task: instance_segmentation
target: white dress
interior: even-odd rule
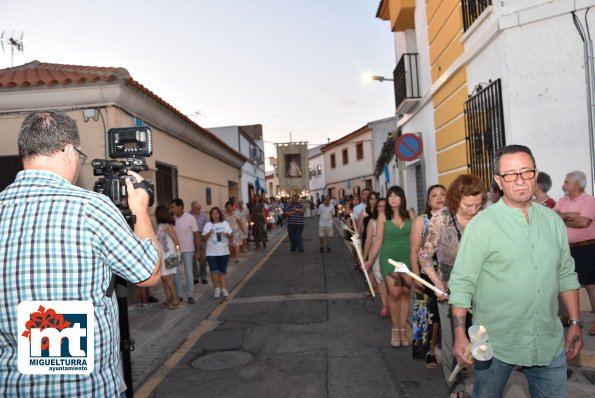
[[[177,273],[177,266],[168,270],[165,266],[165,259],[166,259],[172,256],[176,256],[175,244],[172,238],[167,234],[166,229],[168,224],[159,224],[157,231],[157,239],[159,243],[162,253],[162,261],[161,274],[162,276],[169,275]]]

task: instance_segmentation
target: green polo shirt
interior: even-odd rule
[[[559,292],[580,288],[574,268],[574,261],[570,255],[566,229],[562,220],[554,211],[538,204],[528,207],[529,223],[520,209],[510,207],[501,200],[474,217],[467,227],[463,236],[449,284],[450,292],[449,304],[462,308],[473,308],[473,324],[485,326],[494,349],[494,357],[506,363],[525,366],[543,366],[550,365],[554,357],[563,352],[563,328],[557,316]]]

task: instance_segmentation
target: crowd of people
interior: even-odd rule
[[[468,368],[473,362],[464,354],[470,339],[466,332],[471,323],[486,325],[494,348],[494,358],[486,363],[478,362],[475,366],[474,397],[501,397],[511,370],[518,366],[526,373],[532,397],[566,397],[566,360],[575,357],[583,345],[578,298],[578,286],[586,287],[592,310],[595,309],[595,198],[585,193],[586,177],[581,171],[568,172],[563,185],[564,196],[557,202],[547,194],[552,185],[551,176],[538,170],[531,151],[526,146],[512,145],[501,149],[495,160],[494,182],[488,189],[479,177],[469,174],[460,175],[447,186],[433,185],[427,191],[426,206],[420,217],[408,209],[405,194],[399,186],[389,187],[386,199],[367,189],[346,199],[345,206],[339,206],[347,240],[354,231],[360,236],[364,259],[363,272],[367,272],[380,298],[380,316],[390,318],[390,344],[395,347],[406,347],[420,337],[415,325],[410,336],[406,327],[411,314],[411,292],[420,297],[426,297],[428,332],[424,335],[426,366],[430,369],[440,368],[451,397],[465,397],[465,387],[461,373],[452,382],[448,380],[457,364]],[[446,294],[437,294],[405,274],[396,272],[387,259],[404,263],[412,271]],[[319,207],[321,248],[323,252],[328,238],[327,208],[332,199],[328,195]],[[436,347],[438,336],[441,344],[440,360],[437,364]],[[587,333],[595,337],[595,321]],[[354,251],[355,269],[360,265]],[[568,331],[563,339],[563,327]]]
[[[157,233],[149,215],[149,191],[142,176],[129,170],[126,182],[128,208],[136,220],[132,229],[107,196],[74,186],[86,155],[79,149],[80,137],[74,121],[61,112],[38,111],[26,116],[19,133],[18,146],[24,169],[0,195],[0,258],[3,276],[0,280],[3,304],[0,308],[0,383],[8,396],[122,396],[126,389],[121,372],[117,307],[113,286],[114,273],[138,286],[141,303],[149,298],[147,289],[162,280],[166,298],[162,308],[175,309],[185,300],[192,305],[194,284],[206,281],[208,264],[215,298],[227,297],[226,269],[230,258],[235,262],[245,249],[250,232],[257,248],[266,246],[268,229],[279,223],[278,214],[286,219],[291,251],[304,252],[303,234],[305,207],[295,194],[288,203],[268,203],[257,194],[249,207],[232,198],[222,209],[212,206],[207,217],[197,200],[186,213],[182,198],[156,208]],[[369,273],[381,299],[380,317],[390,318],[390,345],[405,348],[413,341],[408,329],[411,293],[428,295],[423,286],[406,274],[395,272],[388,259],[397,260],[441,290],[425,303],[440,325],[441,343],[440,367],[451,397],[465,396],[464,379],[448,380],[455,365],[473,366],[466,352],[471,340],[466,332],[471,312],[473,324],[486,326],[493,349],[493,359],[475,363],[473,395],[477,397],[501,397],[512,370],[518,366],[527,378],[532,397],[566,397],[567,360],[574,358],[584,347],[577,289],[586,287],[591,306],[595,310],[595,198],[585,192],[587,176],[581,171],[568,172],[563,183],[564,196],[556,202],[546,194],[553,184],[549,175],[538,170],[531,150],[523,145],[501,147],[494,161],[494,184],[490,188],[491,205],[486,208],[487,188],[479,177],[463,173],[447,186],[433,185],[428,189],[426,209],[419,218],[407,205],[405,192],[398,186],[389,187],[386,199],[367,189],[349,201],[342,213],[347,229],[361,237],[364,260],[360,271]],[[18,309],[23,302],[45,303],[49,300],[59,306],[60,300],[92,302],[95,327],[94,372],[61,378],[59,383],[50,382],[46,375],[21,373],[17,362],[21,333]],[[329,240],[333,235],[334,205],[328,195],[319,207],[320,252],[330,252]],[[426,359],[429,368],[437,368],[435,346],[437,325],[433,324]],[[595,322],[587,333],[595,335]]]
[[[228,262],[239,263],[241,253],[247,253],[249,242],[253,242],[255,249],[265,248],[268,240],[268,234],[272,229],[283,225],[285,216],[291,220],[291,203],[271,197],[265,198],[255,192],[249,205],[244,205],[243,201],[232,197],[223,205],[223,210],[216,206],[211,208],[208,215],[202,211],[202,205],[197,201],[191,202],[191,210],[186,213],[183,199],[177,198],[172,200],[168,210],[163,204],[156,208],[155,215],[158,226],[157,231],[158,242],[164,255],[162,261],[162,284],[165,294],[165,301],[160,304],[161,308],[176,310],[185,299],[190,306],[195,303],[193,286],[199,283],[207,284],[207,266],[213,287],[213,298],[227,297],[229,293],[226,287],[225,276]],[[138,287],[138,307],[150,306],[149,301],[158,302],[150,293],[148,288]],[[182,287],[182,275],[186,285]],[[170,284],[175,284],[173,289]]]

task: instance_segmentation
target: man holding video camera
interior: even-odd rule
[[[72,396],[117,397],[126,389],[122,380],[119,349],[118,309],[113,295],[108,295],[112,274],[116,274],[139,286],[146,287],[156,284],[160,278],[161,255],[148,212],[149,195],[142,188],[135,188],[131,180],[126,180],[128,208],[136,218],[133,233],[117,207],[106,196],[73,185],[86,158],[79,148],[80,140],[76,123],[62,112],[36,111],[25,117],[19,134],[18,145],[24,168],[17,176],[14,183],[0,193],[0,345],[0,396]],[[91,301],[94,309],[94,370],[89,374],[22,374],[17,370],[18,344],[22,331],[17,321],[17,308],[22,301]],[[133,172],[127,172],[139,182],[143,180],[141,176]]]

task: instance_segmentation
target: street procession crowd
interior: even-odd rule
[[[287,222],[290,238],[294,239],[303,229],[304,208],[295,195],[290,203],[256,195],[248,206],[232,198],[222,207],[214,206],[205,214],[200,203],[193,200],[190,211],[186,211],[182,199],[175,197],[168,206],[161,204],[155,208],[156,230],[149,214],[151,190],[142,176],[134,171],[127,171],[129,178],[125,178],[127,209],[135,220],[131,227],[109,196],[74,185],[87,158],[81,148],[80,135],[75,121],[62,112],[45,110],[32,112],[23,119],[18,138],[18,147],[23,166],[13,182],[0,193],[0,334],[0,397],[125,397],[128,390],[123,376],[118,321],[118,307],[114,286],[114,273],[136,286],[140,308],[149,305],[151,297],[148,289],[161,282],[166,298],[160,307],[174,311],[185,298],[189,305],[194,304],[194,284],[207,282],[207,265],[209,269],[215,298],[227,298],[226,270],[229,261],[239,262],[239,253],[247,250],[248,239],[254,242],[257,249],[266,247],[268,231]],[[94,328],[88,332],[94,336],[94,342],[85,353],[92,361],[92,371],[48,374],[44,371],[31,371],[20,357],[32,350],[22,348],[26,335],[31,346],[31,333],[23,330],[65,329],[71,326],[60,312],[60,308],[72,311],[68,303],[91,302],[93,310],[87,316],[94,319]],[[19,305],[28,301],[40,306],[38,312],[23,320]],[[52,349],[47,338],[41,350]],[[303,252],[302,241],[292,249]]]
[[[283,225],[283,210],[286,206],[286,200],[278,200],[274,197],[266,198],[255,192],[252,197],[252,203],[247,205],[241,200],[231,197],[222,208],[214,206],[206,214],[202,209],[202,205],[196,200],[191,202],[190,211],[186,211],[182,199],[176,198],[171,201],[169,208],[163,205],[156,206],[155,215],[157,225],[157,239],[164,257],[161,278],[166,300],[159,305],[163,308],[175,310],[186,299],[188,304],[194,304],[194,285],[200,283],[207,284],[207,274],[209,274],[213,285],[213,296],[218,299],[228,297],[226,274],[229,261],[239,263],[240,253],[247,253],[249,241],[255,243],[255,249],[265,248],[268,240],[267,233],[275,227]],[[145,307],[158,300],[151,295],[148,288],[137,287],[139,308]],[[187,286],[182,286],[183,282],[183,276]]]
[[[363,254],[363,268],[354,245],[354,268],[367,273],[373,289],[380,297],[380,317],[390,318],[390,344],[394,347],[409,347],[423,350],[428,369],[440,368],[451,397],[465,397],[465,385],[461,373],[452,378],[454,366],[469,367],[474,363],[466,351],[470,343],[466,328],[472,324],[485,326],[493,352],[493,359],[483,362],[475,361],[473,397],[501,397],[512,370],[521,368],[527,379],[532,397],[566,397],[566,361],[575,357],[583,346],[578,294],[578,287],[586,287],[592,311],[595,305],[595,198],[585,192],[586,176],[582,171],[569,171],[563,183],[564,196],[556,201],[547,194],[552,184],[550,175],[538,170],[531,149],[520,145],[511,145],[500,149],[495,159],[493,184],[487,189],[480,178],[471,174],[460,175],[447,188],[439,184],[428,187],[424,212],[418,217],[407,205],[405,193],[400,186],[391,186],[385,199],[369,189],[345,199],[345,206],[333,203],[329,195],[318,208],[320,219],[320,252],[324,251],[332,234],[329,221],[337,209],[348,241],[355,233]],[[437,293],[403,273],[397,272],[388,259],[404,263],[411,271],[443,293]],[[439,365],[436,358],[436,340],[441,341]],[[595,323],[587,325],[589,336],[595,336]],[[411,314],[413,319],[411,336],[406,327]],[[415,295],[413,315],[410,297]]]
[[[481,179],[471,174],[460,175],[447,187],[435,184],[428,189],[425,211],[419,217],[408,208],[402,187],[389,187],[386,199],[368,190],[347,200],[341,215],[347,231],[362,239],[353,239],[357,268],[368,274],[381,300],[380,316],[390,318],[390,345],[405,348],[422,340],[428,368],[437,368],[436,342],[439,324],[441,345],[439,364],[451,397],[465,396],[463,377],[448,381],[456,365],[467,367],[474,365],[466,350],[473,338],[465,333],[472,313],[472,324],[484,326],[494,353],[490,361],[475,361],[473,397],[501,397],[512,370],[519,367],[527,378],[532,397],[566,397],[566,361],[575,357],[584,346],[577,289],[586,287],[591,305],[595,309],[595,198],[585,192],[587,178],[581,171],[568,172],[563,184],[565,195],[556,202],[546,194],[553,183],[546,173],[539,171],[530,148],[516,144],[500,148],[494,162],[494,183],[490,188],[491,204],[486,209],[487,189]],[[156,232],[149,214],[149,195],[142,176],[130,170],[126,181],[128,209],[136,219],[132,229],[109,197],[74,185],[85,159],[76,123],[62,112],[34,111],[23,120],[17,144],[24,168],[0,196],[0,396],[126,396],[126,386],[122,378],[117,304],[111,280],[114,273],[138,286],[141,306],[148,302],[148,289],[161,281],[166,298],[161,307],[173,310],[185,299],[192,305],[194,283],[206,282],[208,265],[216,299],[228,296],[225,274],[229,261],[237,262],[250,237],[258,249],[267,245],[267,230],[286,223],[291,252],[304,252],[303,239],[305,206],[295,194],[290,201],[263,200],[258,194],[248,206],[232,199],[221,208],[214,206],[206,215],[196,200],[187,212],[180,198],[155,208]],[[49,374],[21,371],[20,347],[27,344],[23,328],[34,320],[19,325],[19,304],[27,302],[91,302],[94,321],[93,371],[85,374]],[[329,253],[336,207],[328,195],[318,207],[320,251]],[[413,336],[408,333],[411,293],[425,297],[414,313]],[[426,283],[420,284],[406,273],[396,273],[389,259],[405,265],[416,276],[424,276]],[[68,327],[54,319],[43,319],[47,327]],[[589,335],[595,335],[595,324],[587,326]],[[424,290],[429,285],[441,293]]]

